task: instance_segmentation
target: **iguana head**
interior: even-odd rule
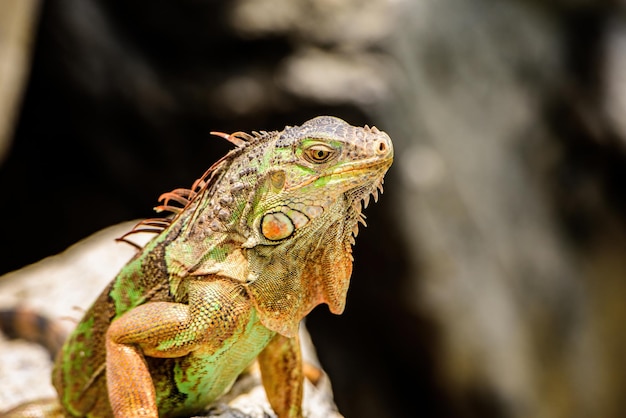
[[[304,241],[311,241],[317,238],[313,233],[324,234],[324,227],[340,221],[351,229],[342,233],[344,240],[349,240],[352,231],[356,233],[357,221],[361,219],[362,202],[368,203],[370,196],[378,197],[378,193],[382,188],[383,177],[393,160],[393,149],[389,136],[375,128],[354,127],[335,117],[321,116],[295,127],[288,127],[278,134],[271,150],[260,161],[265,179],[248,223],[251,228],[251,245],[279,245],[288,240],[290,246],[306,245]]]
[[[286,127],[283,131],[224,135],[239,146],[216,166],[205,187],[188,207],[194,215],[188,215],[178,239],[172,242],[174,264],[186,274],[199,275],[219,274],[241,282],[250,295],[264,325],[289,337],[295,334],[300,320],[319,303],[327,303],[333,313],[343,312],[352,266],[351,246],[358,231],[358,223],[363,221],[362,210],[373,196],[376,200],[382,188],[383,177],[393,161],[393,148],[389,135],[373,127],[354,127],[335,117],[323,116],[307,121],[302,126]]]

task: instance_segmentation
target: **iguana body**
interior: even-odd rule
[[[196,413],[228,390],[238,375],[258,356],[264,384],[270,403],[279,417],[301,417],[302,373],[297,331],[300,320],[321,302],[336,314],[343,312],[352,266],[351,246],[361,217],[362,201],[376,195],[394,155],[389,137],[375,128],[355,128],[334,117],[317,117],[298,127],[288,127],[279,132],[220,134],[239,146],[211,167],[190,190],[179,189],[163,196],[165,202],[159,209],[176,212],[170,220],[145,220],[134,232],[148,230],[159,232],[125,267],[97,299],[66,342],[56,362],[53,377],[63,413],[70,416],[111,417],[157,416],[184,416]],[[182,208],[169,204],[178,201]]]

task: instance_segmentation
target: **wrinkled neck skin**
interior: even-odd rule
[[[355,219],[345,216],[349,203],[343,195],[331,206],[325,209],[325,213],[288,239],[273,245],[260,244],[246,251],[250,272],[246,287],[259,314],[260,320],[266,327],[290,338],[297,333],[299,322],[318,304],[327,303],[332,313],[339,314],[343,311],[352,268],[352,261],[350,235],[354,225]]]

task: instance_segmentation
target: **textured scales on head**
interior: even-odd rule
[[[263,132],[226,134],[216,133],[238,146],[214,164],[190,189],[178,189],[163,195],[160,209],[176,213],[170,222],[147,220],[135,230],[161,230],[171,236],[166,247],[171,292],[182,300],[185,296],[185,278],[219,275],[240,283],[252,300],[265,326],[284,335],[294,336],[300,320],[318,304],[326,302],[333,313],[343,312],[352,266],[351,246],[358,231],[358,222],[364,223],[363,209],[373,195],[375,201],[382,190],[383,177],[393,160],[393,148],[389,136],[374,127],[354,127],[335,117],[321,116],[308,121],[300,126],[286,127],[282,132]],[[173,206],[172,201],[184,207]]]

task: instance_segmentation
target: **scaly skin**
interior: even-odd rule
[[[150,219],[135,230],[155,229],[160,231],[122,270],[91,307],[64,346],[56,361],[53,379],[64,415],[89,417],[184,416],[197,413],[228,390],[238,375],[258,356],[262,378],[271,406],[279,417],[301,417],[303,375],[297,333],[299,322],[317,305],[325,302],[336,315],[343,311],[352,267],[351,248],[361,220],[362,201],[368,202],[371,195],[376,196],[394,155],[389,137],[375,128],[355,128],[339,119],[325,116],[313,119],[298,127],[287,127],[280,132],[220,134],[238,146],[210,168],[191,190],[177,190],[165,195],[163,209],[177,213],[166,222]],[[179,208],[169,202],[179,202],[185,208]]]

